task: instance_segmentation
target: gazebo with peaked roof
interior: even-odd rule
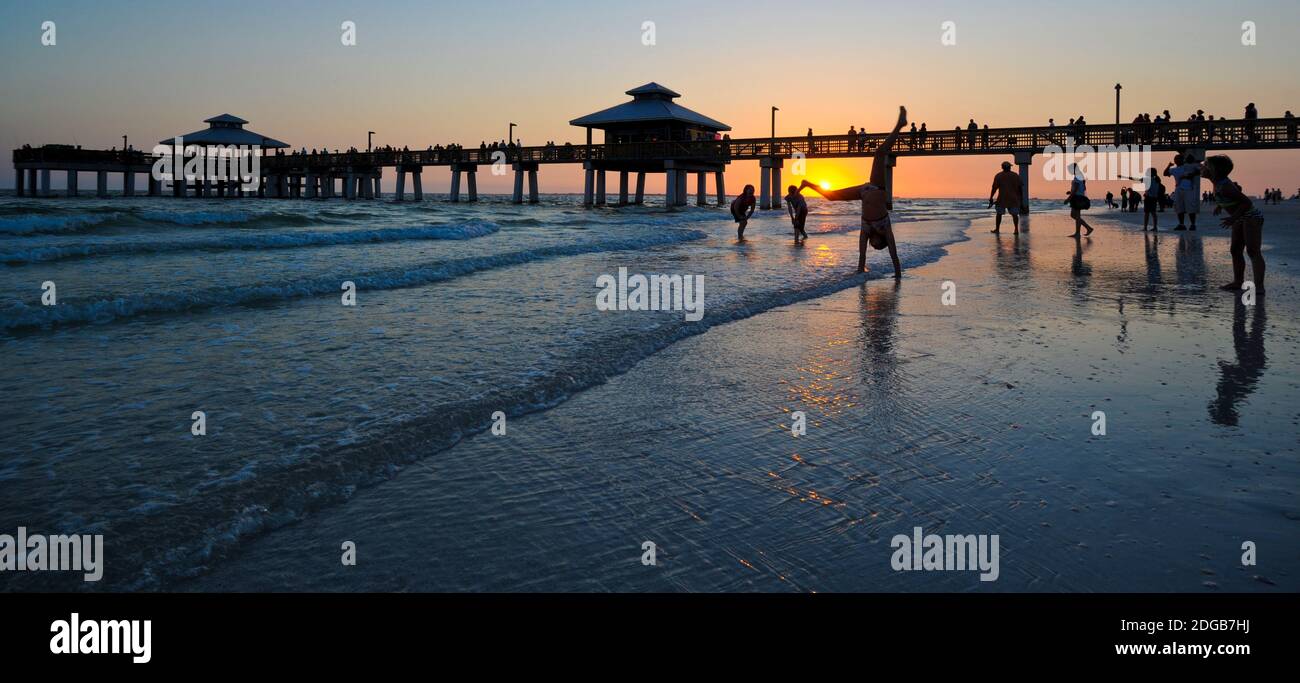
[[[203,120],[210,127],[180,136],[185,144],[191,144],[200,146],[231,145],[252,146],[257,145],[264,149],[273,149],[288,148],[289,144],[243,128],[248,121],[233,115],[226,113]],[[173,144],[174,137],[159,142],[165,145]]]
[[[702,205],[706,203],[707,176],[714,175],[718,206],[725,205],[724,170],[729,158],[728,142],[720,139],[720,133],[731,130],[730,126],[673,102],[680,94],[658,83],[652,82],[626,91],[632,100],[570,121],[571,125],[586,128],[587,159],[584,163],[584,206],[602,205],[606,203],[606,171],[616,171],[619,176],[619,205],[629,203],[629,175],[635,173],[635,204],[643,204],[646,174],[665,173],[665,198],[668,208],[687,204],[689,174],[696,174],[696,203]],[[592,138],[594,129],[602,130],[605,136],[604,145],[599,151],[594,147]]]
[[[606,143],[712,140],[721,132],[731,130],[730,126],[694,111],[674,102],[681,94],[654,82],[626,91],[632,100],[570,121],[571,125],[587,128],[590,136],[590,129],[604,130]]]

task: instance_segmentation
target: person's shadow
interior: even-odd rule
[[[1216,387],[1216,396],[1208,405],[1208,412],[1213,423],[1225,426],[1238,426],[1241,405],[1256,388],[1266,366],[1264,338],[1266,333],[1266,314],[1264,302],[1259,300],[1254,307],[1243,305],[1238,298],[1235,305],[1233,328],[1233,343],[1236,355],[1236,363],[1219,361],[1220,378]],[[1254,309],[1249,331],[1247,331],[1246,318],[1252,314],[1250,309]]]

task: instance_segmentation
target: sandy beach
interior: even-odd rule
[[[516,419],[503,439],[480,433],[329,510],[255,540],[202,578],[181,585],[187,590],[1124,591],[1294,591],[1300,588],[1297,434],[1297,208],[1263,206],[1270,283],[1267,298],[1250,307],[1216,287],[1231,274],[1226,233],[1208,220],[1198,233],[1142,234],[1139,214],[1092,210],[1093,238],[1071,240],[1072,224],[1061,211],[1035,212],[1023,236],[989,235],[993,218],[975,219],[939,261],[912,269],[895,285],[877,260],[866,284],[710,329],[646,359],[627,372],[550,410]],[[890,569],[890,538],[920,525],[927,532],[1000,535],[1001,577],[983,584],[971,572],[895,572]],[[752,248],[775,249],[786,239],[776,218],[758,222]],[[908,240],[952,228],[944,220],[901,225]],[[338,547],[354,540],[361,558],[356,567],[339,566]],[[658,545],[658,567],[637,562],[646,539]],[[807,412],[807,435],[790,435],[791,412]],[[1258,566],[1241,565],[1242,543],[1258,546]],[[956,305],[941,302],[945,281],[956,285]],[[1093,434],[1095,410],[1106,415],[1106,434]]]

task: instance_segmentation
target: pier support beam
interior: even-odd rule
[[[893,172],[897,162],[897,157],[893,155],[887,156],[887,165],[885,169],[885,180],[886,206],[888,210],[893,210]]]
[[[523,192],[525,172],[519,163],[514,164],[514,180],[512,198],[512,204],[523,204]]]
[[[1019,174],[1021,181],[1021,191],[1022,195],[1020,211],[1022,215],[1028,216],[1029,210],[1029,188],[1030,171],[1033,154],[1032,152],[1017,152],[1015,155],[1015,161],[1019,167]]]
[[[594,186],[595,170],[591,162],[584,162],[584,185],[583,204],[585,208],[591,208],[594,204]]]
[[[161,181],[155,178],[152,172],[150,172],[147,177],[147,196],[161,196]]]
[[[413,199],[418,202],[423,200],[422,183],[422,167],[415,167],[410,170],[413,186]]]
[[[451,176],[449,196],[449,200],[452,202],[460,202],[461,171],[453,164],[451,172]]]
[[[538,180],[538,169],[535,167],[528,170],[529,200],[530,205],[539,203]]]
[[[722,207],[727,205],[724,181],[724,171],[717,171],[715,174],[715,187],[717,198],[717,206]]]
[[[78,172],[73,170],[68,170],[66,173],[66,197],[74,197],[78,196]]]
[[[26,170],[15,167],[15,190],[16,196],[21,197],[25,196]]]
[[[398,166],[396,170],[396,183],[394,201],[397,202],[401,202],[405,201],[405,188],[407,173],[403,167]]]
[[[626,171],[619,171],[619,193],[618,206],[626,206],[628,203],[629,173]]]
[[[476,175],[477,165],[467,167],[466,172],[467,187],[468,193],[467,201],[472,202],[478,202],[476,183]]]
[[[351,200],[356,198],[357,179],[354,173],[349,170],[346,174],[344,180],[343,195],[345,199]]]
[[[637,172],[635,193],[634,198],[634,204],[639,205],[644,204],[645,172]]]
[[[306,198],[318,198],[318,189],[319,177],[317,174],[309,173],[306,176]]]
[[[676,168],[669,168],[666,172],[666,183],[665,187],[666,197],[666,206],[670,209],[677,207],[678,173]]]
[[[376,173],[373,178],[373,192],[372,197],[376,199],[382,199],[382,169],[376,171]]]
[[[29,169],[25,171],[28,175],[28,195],[35,197],[40,196],[38,188],[38,173],[36,169]]]
[[[688,202],[688,172],[684,170],[679,169],[677,175],[678,181],[676,197],[677,201],[676,206],[686,206]]]
[[[96,174],[96,197],[108,197],[108,190],[107,186],[108,174],[106,171],[98,171]]]
[[[778,210],[782,208],[783,189],[782,186],[782,175],[783,159],[778,158],[774,160],[774,165],[771,170],[772,176],[772,185],[773,197],[772,208]]]
[[[602,206],[606,205],[607,200],[606,181],[606,173],[604,169],[598,169],[596,172],[596,188],[595,205]]]
[[[374,176],[366,175],[362,177],[362,196],[366,199],[374,199],[376,195],[375,191],[378,178]]]
[[[50,170],[46,169],[40,169],[40,197],[47,197],[51,196],[50,183]]]
[[[123,174],[124,196],[135,196],[135,173],[128,171]]]
[[[697,206],[706,206],[706,194],[707,176],[705,172],[697,172],[696,202]]]
[[[767,210],[771,208],[770,186],[771,180],[770,166],[772,161],[771,157],[760,159],[760,192],[759,209],[763,210]]]

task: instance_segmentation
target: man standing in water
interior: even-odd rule
[[[870,180],[867,184],[834,190],[824,190],[805,179],[799,189],[811,188],[829,201],[861,201],[861,230],[859,244],[859,259],[857,273],[866,272],[866,250],[868,244],[878,250],[888,247],[897,279],[901,278],[901,267],[890,220],[886,187],[891,152],[901,128],[907,124],[906,109],[900,105],[898,119],[892,131],[876,150],[873,160]]]
[[[996,211],[995,228],[991,232],[999,235],[1003,214],[1009,212],[1012,218],[1014,229],[1014,234],[1019,234],[1019,217],[1021,202],[1021,181],[1019,175],[1011,170],[1011,163],[1004,161],[1001,165],[1002,170],[994,177],[988,205],[993,208],[995,201],[994,197],[996,193]]]
[[[743,233],[747,226],[747,222],[752,216],[756,208],[753,184],[745,186],[742,194],[732,201],[730,208],[733,219],[738,225],[737,230],[737,237],[739,241],[744,239]]]
[[[806,201],[801,194],[798,187],[790,185],[785,199],[788,212],[792,221],[794,233],[795,243],[799,244],[802,240],[807,240],[805,225],[808,209]]]

